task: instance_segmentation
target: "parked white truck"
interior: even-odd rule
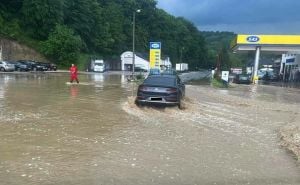
[[[188,71],[188,64],[186,63],[177,63],[176,66],[176,71],[182,71],[180,72]]]
[[[104,72],[105,70],[105,65],[103,60],[95,60],[94,62],[94,66],[93,71],[96,72]]]

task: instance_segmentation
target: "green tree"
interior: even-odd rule
[[[62,0],[24,0],[22,10],[23,15],[24,25],[26,29],[29,33],[31,37],[42,40],[47,38],[49,34],[54,28],[56,24],[61,24],[63,21],[63,7],[64,1]]]
[[[65,26],[61,25],[57,25],[54,31],[50,33],[48,40],[42,42],[41,47],[42,52],[56,63],[62,66],[68,66],[72,63],[76,63],[78,59],[80,52],[81,47],[82,49],[82,42],[80,36],[76,35],[75,35],[73,30]]]
[[[109,55],[113,55],[117,53],[121,53],[127,48],[124,48],[126,41],[127,36],[125,34],[124,30],[124,26],[123,26],[126,19],[126,18],[121,10],[122,10],[122,6],[119,4],[112,2],[110,2],[106,4],[102,14],[104,22],[106,23],[106,33],[110,33],[105,35],[107,38],[98,41],[98,50],[107,53],[104,55],[108,56]],[[106,41],[106,43],[102,43],[104,42],[102,41]]]
[[[108,30],[108,22],[103,21],[102,14],[102,8],[96,0],[68,0],[65,4],[65,10],[64,23],[74,30],[78,34],[80,35],[86,45],[86,49],[91,52],[97,51],[100,52],[104,52],[107,51],[102,49],[110,47],[109,44],[111,36]]]
[[[72,57],[59,58],[68,54],[66,48],[58,52],[59,56],[54,52],[53,35],[58,36],[62,30],[54,26],[58,24],[75,31],[71,34],[67,33],[73,37],[79,35],[82,40],[80,45],[81,51],[92,55],[103,56],[106,58],[119,57],[122,52],[132,49],[132,24],[133,12],[140,8],[142,11],[136,14],[136,30],[135,34],[136,42],[136,52],[149,53],[149,41],[158,41],[162,42],[162,57],[168,56],[174,64],[182,61],[189,64],[190,68],[194,69],[211,65],[213,58],[212,51],[219,51],[205,45],[210,42],[204,40],[203,35],[192,23],[181,17],[176,17],[169,14],[163,10],[156,7],[158,1],[154,0],[12,0],[4,0],[0,2],[0,23],[1,27],[0,34],[26,42],[39,49],[36,42],[46,41],[43,47],[43,51],[47,56],[60,62]],[[219,33],[217,37],[223,41],[223,33]],[[211,34],[210,37],[215,37],[215,34]],[[47,44],[53,43],[51,47]]]
[[[23,0],[1,0],[0,3],[0,9],[4,10],[10,13],[15,13],[13,14],[19,13],[17,12],[21,9],[23,2]]]

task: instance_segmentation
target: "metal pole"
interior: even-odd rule
[[[253,79],[253,83],[257,83],[258,78],[257,74],[258,76],[258,68],[260,57],[260,49],[261,49],[260,47],[256,47],[256,52],[255,61],[254,68]]]
[[[132,60],[132,76],[134,75],[135,69],[134,70],[135,66],[135,10],[133,13],[133,27],[132,31],[133,29],[132,34],[132,46],[133,44],[132,49],[132,55],[133,53]]]
[[[0,61],[2,61],[2,45],[0,45]]]

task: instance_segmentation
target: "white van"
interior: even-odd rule
[[[94,72],[104,72],[105,70],[105,65],[103,60],[95,60],[94,63]]]

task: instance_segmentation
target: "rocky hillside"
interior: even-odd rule
[[[42,55],[35,50],[25,45],[12,40],[7,39],[3,38],[0,38],[0,48],[2,45],[2,56],[3,60],[13,60],[27,59],[41,61],[47,61],[47,59]]]

